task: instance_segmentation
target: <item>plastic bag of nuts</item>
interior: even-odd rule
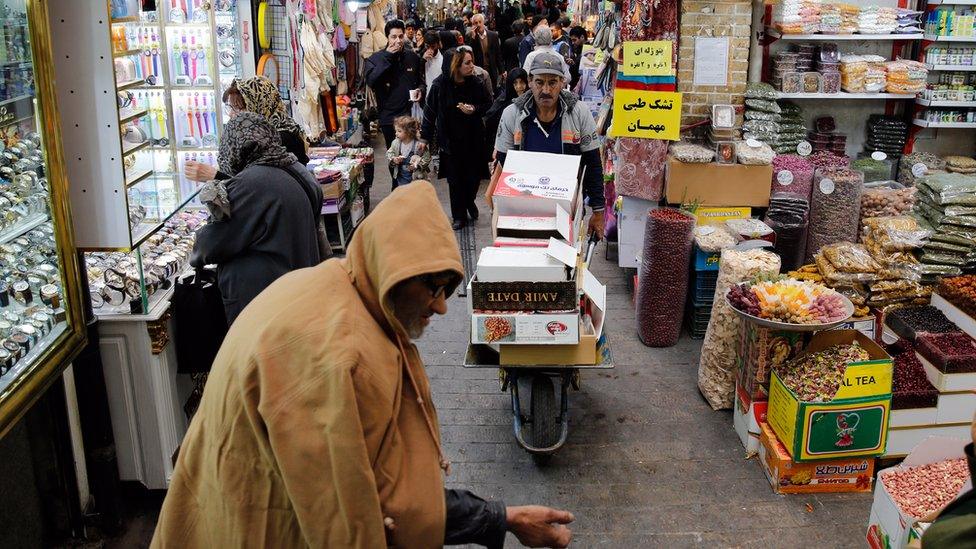
[[[874,181],[876,182],[865,183],[861,201],[861,218],[907,215],[911,213],[915,205],[916,199],[916,187],[906,187],[900,183],[893,181]]]
[[[806,250],[806,262],[811,262],[822,246],[839,241],[856,242],[858,235],[858,224],[860,213],[861,196],[863,191],[863,174],[849,168],[820,168],[815,173],[811,204],[810,225],[808,231],[808,240]]]
[[[701,352],[701,357],[698,372],[698,383],[700,391],[714,410],[732,408],[735,380],[736,356],[736,342],[739,334],[740,318],[731,308],[726,299],[722,298],[714,302]],[[743,251],[727,249],[722,252],[715,296],[725,296],[734,284],[761,275],[774,275],[779,273],[781,262],[777,255],[769,251],[757,249]]]
[[[690,214],[673,208],[661,208],[650,211],[645,227],[645,239],[636,308],[638,334],[645,345],[655,347],[673,346],[679,339],[688,282],[688,264],[692,249],[693,234],[696,218]]]

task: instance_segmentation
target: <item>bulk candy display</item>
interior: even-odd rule
[[[943,373],[963,373],[976,372],[976,341],[966,333],[958,332],[953,332],[934,334],[922,334],[917,337],[916,342],[918,353]]]
[[[938,294],[971,316],[976,317],[976,275],[963,275],[949,278],[943,278],[940,282],[938,288]]]
[[[900,337],[913,342],[920,333],[944,333],[958,331],[958,327],[946,317],[942,311],[931,305],[900,307],[890,312],[886,317],[886,324]]]
[[[916,356],[914,346],[908,340],[900,339],[895,344],[889,345],[886,349],[893,358],[892,409],[933,408],[937,406],[939,393],[927,378],[924,368]]]
[[[846,299],[835,291],[817,283],[787,279],[772,282],[764,281],[753,284],[747,282],[732,286],[726,296],[734,309],[755,317],[790,324],[825,324],[846,319],[849,315]]]
[[[848,363],[866,361],[870,359],[869,353],[856,342],[849,344],[835,345],[818,352],[805,354],[796,359],[774,367],[777,374],[786,386],[803,402],[830,402],[834,398],[844,379],[844,375]]]
[[[666,347],[674,345],[679,338],[682,322],[682,315],[688,284],[687,266],[691,253],[695,218],[691,215],[673,208],[662,208],[650,211],[645,226],[645,241],[637,300],[637,328],[641,341],[646,345],[654,347]]]
[[[726,409],[732,407],[735,379],[734,374],[736,366],[736,341],[738,337],[741,319],[731,308],[727,299],[715,299],[702,348],[698,374],[698,387],[713,409]],[[732,286],[740,281],[760,276],[771,276],[780,272],[780,258],[774,253],[759,249],[741,251],[727,248],[721,255],[715,296],[724,296]]]

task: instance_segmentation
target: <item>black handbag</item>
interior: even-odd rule
[[[176,280],[172,302],[172,309],[178,366],[177,372],[181,374],[208,373],[228,331],[228,325],[221,295],[217,281],[217,275],[214,270],[198,269],[194,273],[181,276]]]

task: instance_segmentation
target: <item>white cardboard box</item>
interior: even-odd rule
[[[876,329],[876,319],[872,317],[870,318],[847,321],[832,329],[845,330],[857,330],[873,340],[875,339]]]
[[[942,311],[950,321],[954,323],[963,331],[972,337],[976,338],[976,320],[938,294],[934,292],[931,297],[931,304]]]
[[[765,422],[766,413],[768,406],[768,401],[751,401],[749,409],[743,412],[741,409],[741,402],[737,397],[732,411],[733,419],[733,427],[746,451],[746,457],[748,458],[758,454],[760,446],[760,433],[761,435],[760,423]]]
[[[493,204],[501,216],[556,216],[555,207],[559,207],[568,212],[576,212],[578,198],[580,156],[520,151],[510,151],[506,156],[504,166],[492,195]]]
[[[642,254],[647,216],[650,211],[657,208],[658,203],[633,197],[621,196],[622,206],[617,219],[618,241],[618,266],[629,268],[639,268],[637,257]]]
[[[549,254],[547,249],[534,248],[484,247],[479,257],[477,267],[477,277],[480,282],[501,282],[518,281],[541,282],[560,282],[568,280],[566,265]]]
[[[886,473],[897,469],[918,466],[948,459],[965,458],[964,448],[969,440],[937,436],[928,438],[915,446],[901,464],[881,471],[875,484],[874,498],[868,528],[867,539],[870,546],[883,549],[882,540],[887,540],[889,548],[898,549],[906,546],[910,540],[912,527],[919,522],[931,522],[935,517],[912,517],[902,512],[886,489],[883,479]],[[964,484],[959,493],[964,493],[972,488],[972,479]]]
[[[889,429],[905,427],[922,427],[937,424],[938,410],[935,406],[927,408],[892,409],[889,421]]]
[[[971,438],[971,423],[951,425],[933,425],[903,428],[889,428],[887,442],[886,451],[883,457],[900,457],[908,455],[914,448],[927,438],[934,436],[958,438]]]
[[[573,216],[561,208],[555,208],[555,215],[537,216],[500,215],[498,209],[493,210],[492,217],[493,245],[503,247],[507,246],[530,247],[547,247],[550,238],[560,239],[570,243],[574,243],[582,230],[583,207],[581,199]]]
[[[976,395],[972,392],[963,392],[959,393],[948,393],[939,395],[937,405],[937,424],[948,424],[969,422],[973,421],[976,410]]]
[[[976,388],[976,372],[947,374],[942,372],[925,358],[916,352],[917,357],[923,366],[927,377],[932,384],[940,393],[947,392],[955,392],[970,391]]]

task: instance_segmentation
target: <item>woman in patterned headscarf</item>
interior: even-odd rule
[[[225,127],[218,157],[220,169],[230,179],[210,182],[201,190],[200,199],[211,210],[212,220],[197,232],[191,264],[198,268],[211,264],[218,265],[218,283],[223,299],[228,322],[232,322],[246,305],[277,278],[293,270],[319,264],[322,254],[320,227],[322,192],[314,177],[280,142],[279,133],[266,118],[255,113],[243,112],[233,118]]]
[[[281,145],[302,164],[308,164],[306,136],[294,119],[288,115],[280,94],[274,83],[263,75],[244,79],[235,79],[225,91],[222,98],[224,103],[230,110],[231,118],[243,112],[249,112],[261,115],[278,131]],[[227,179],[230,175],[223,171],[203,163],[187,161],[183,170],[188,179],[200,182],[216,179]]]

